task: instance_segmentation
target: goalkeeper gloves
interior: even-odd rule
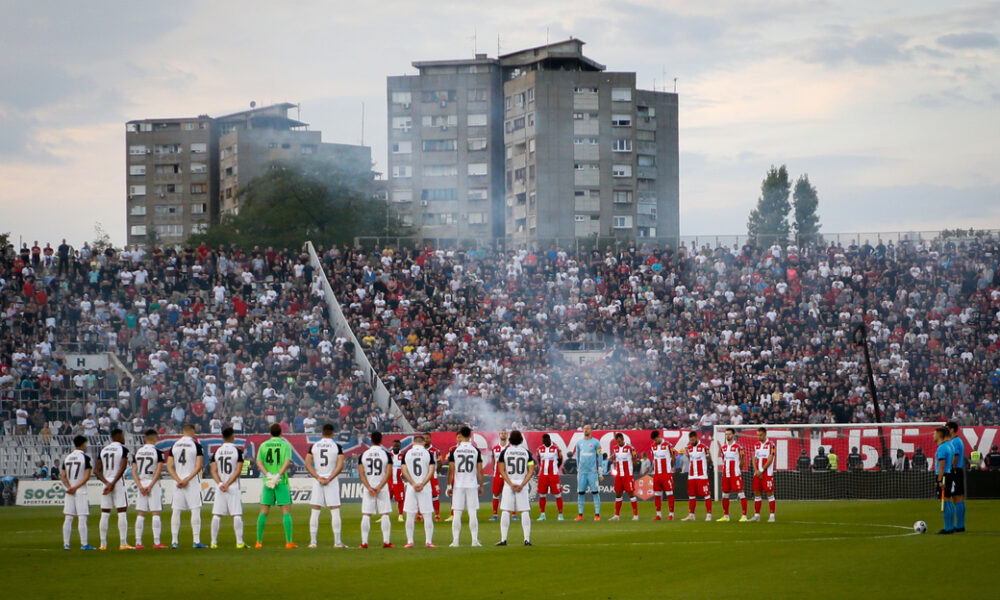
[[[281,480],[281,476],[278,474],[269,474],[265,479],[264,485],[270,489],[274,489],[278,484]]]

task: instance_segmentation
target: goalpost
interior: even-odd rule
[[[934,429],[944,423],[928,422],[924,423],[818,424],[714,425],[711,449],[714,463],[714,499],[721,499],[720,447],[725,443],[726,428],[735,429],[737,442],[744,451],[743,485],[748,497],[752,495],[753,449],[758,440],[758,427],[767,429],[767,436],[776,446],[774,469],[776,498],[787,500],[867,499],[910,499],[933,498],[935,494],[934,457],[936,446],[933,440]],[[901,450],[904,469],[895,469]],[[826,466],[835,461],[837,467]]]

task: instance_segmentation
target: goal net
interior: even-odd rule
[[[744,451],[743,486],[748,496],[752,493],[753,457],[754,446],[758,441],[758,428],[763,426],[776,449],[774,468],[775,492],[776,498],[790,500],[861,499],[908,499],[931,498],[935,496],[934,455],[936,446],[933,440],[934,429],[944,423],[894,423],[890,424],[836,424],[814,425],[782,424],[762,425],[714,426],[712,445],[716,499],[721,498],[721,447],[726,441],[726,429],[732,427],[735,431],[735,440]]]

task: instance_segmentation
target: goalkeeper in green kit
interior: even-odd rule
[[[285,547],[289,549],[298,548],[292,541],[291,495],[287,472],[291,466],[293,450],[291,444],[281,437],[282,431],[280,424],[275,423],[270,426],[271,438],[260,445],[257,451],[256,463],[264,480],[260,505],[260,512],[257,523],[257,536],[256,549],[262,548],[262,540],[268,513],[273,505],[281,506],[283,514],[283,524],[286,541]]]

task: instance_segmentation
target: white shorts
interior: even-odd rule
[[[404,504],[404,512],[413,513],[419,512],[423,514],[429,514],[433,512],[432,495],[431,486],[429,482],[422,490],[418,492],[408,483],[406,484]]]
[[[391,513],[391,500],[387,484],[381,488],[376,496],[372,497],[367,489],[362,487],[361,495],[362,497],[362,506],[361,510],[362,514],[367,515],[379,514],[380,515]]]
[[[83,486],[74,494],[65,494],[64,501],[64,515],[77,516],[85,517],[89,515],[89,501],[88,497],[87,486]]]
[[[319,481],[314,479],[311,496],[311,505],[316,506],[333,508],[341,506],[340,489],[339,479],[335,479],[325,486],[320,484]]]
[[[215,492],[216,493],[212,511],[212,515],[225,516],[234,516],[243,514],[242,503],[242,494],[238,484],[234,483],[227,491],[223,492],[219,490],[217,485]]]
[[[529,490],[527,485],[519,492],[515,492],[511,486],[505,483],[502,492],[500,502],[500,510],[510,512],[523,512],[530,511]]]
[[[128,508],[128,502],[125,483],[124,480],[120,479],[109,494],[101,494],[101,506],[102,510],[107,510],[124,508]]]
[[[138,512],[158,512],[162,511],[162,490],[159,482],[157,482],[151,487],[149,495],[145,496],[137,492],[136,501],[136,508]]]
[[[453,491],[451,506],[453,510],[478,510],[479,506],[479,490],[477,486],[476,488],[454,488]]]
[[[183,488],[175,488],[172,503],[172,510],[196,510],[202,507],[201,485],[199,479],[193,479]]]

